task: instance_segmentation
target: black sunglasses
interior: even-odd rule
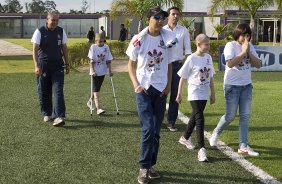
[[[152,17],[155,19],[158,20],[165,20],[165,18],[159,15],[156,15]]]

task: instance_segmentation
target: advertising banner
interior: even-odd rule
[[[262,67],[258,69],[254,67],[251,68],[253,72],[254,71],[282,71],[282,46],[254,46],[262,62]],[[225,70],[225,66],[226,64],[223,52],[225,46],[220,46],[219,49],[219,69],[220,71],[224,71]]]

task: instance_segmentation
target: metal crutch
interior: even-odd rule
[[[90,100],[91,98],[90,103],[90,108],[91,106],[90,111],[91,117],[94,109],[93,108],[93,77],[91,74],[90,76],[91,87],[90,92]]]
[[[113,94],[113,96],[115,103],[117,114],[118,115],[119,115],[119,111],[116,98],[117,98],[115,92],[114,84],[113,81],[112,76],[110,76],[110,80],[112,88]]]

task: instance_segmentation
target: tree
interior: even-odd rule
[[[4,13],[4,9],[2,5],[1,4],[0,2],[0,13]]]
[[[17,13],[21,11],[23,8],[18,0],[5,0],[5,2],[6,4],[2,6],[1,7],[2,11],[1,12],[13,13]]]
[[[212,14],[213,15],[217,10],[221,9],[226,10],[224,9],[236,8],[239,10],[246,10],[250,17],[250,25],[252,32],[252,43],[256,44],[257,43],[256,36],[256,24],[255,20],[257,11],[264,8],[264,9],[268,7],[272,7],[276,4],[279,10],[280,9],[281,9],[282,4],[282,0],[212,0],[212,4],[210,7],[210,11]]]
[[[217,33],[217,40],[219,40],[220,35],[225,32],[225,31],[227,28],[229,24],[223,25],[225,24],[216,24],[214,25],[213,26],[214,30],[213,34],[216,33]]]
[[[71,9],[70,8],[69,13],[73,14],[77,14],[78,12],[78,10]]]
[[[45,13],[54,11],[58,11],[56,9],[56,3],[53,1],[46,0],[45,2],[44,2],[40,0],[32,0],[32,2],[30,3],[25,3],[26,11],[29,13],[43,13],[43,12]]]
[[[132,23],[133,19],[131,18],[125,18],[123,23],[124,23],[126,29],[127,27],[127,35],[129,35],[130,31],[130,27]]]
[[[45,12],[45,9],[44,2],[40,0],[32,0],[32,2],[30,3],[26,3],[26,11],[29,13],[40,13]]]
[[[89,7],[88,1],[84,0],[82,1],[82,5],[81,9],[82,13],[86,13],[86,12]]]
[[[114,18],[118,16],[118,15],[135,16],[139,18],[138,32],[140,32],[143,28],[143,21],[149,8],[155,6],[176,6],[180,8],[182,11],[183,5],[183,0],[152,0],[148,1],[140,0],[115,0],[112,2],[111,11],[111,17]]]
[[[56,3],[53,1],[46,0],[44,4],[45,10],[47,12],[57,11],[56,10]]]
[[[197,18],[193,18],[191,21],[188,17],[182,17],[179,21],[180,24],[188,29],[189,33],[193,39],[194,37],[194,31],[195,33],[194,23],[196,19]]]

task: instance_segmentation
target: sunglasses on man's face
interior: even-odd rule
[[[164,20],[165,18],[159,15],[156,15],[152,17],[155,19],[158,20]]]

